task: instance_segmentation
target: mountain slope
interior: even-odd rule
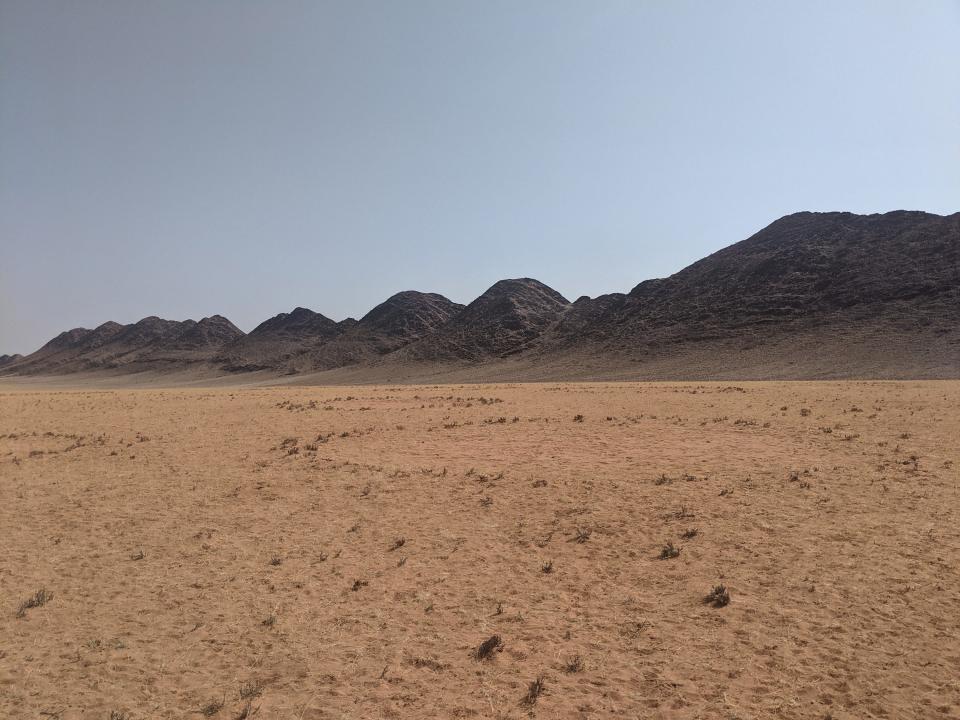
[[[956,329],[960,299],[960,214],[946,217],[903,211],[862,217],[848,213],[799,213],[782,218],[749,238],[715,253],[666,278],[642,282],[625,295],[612,295],[578,302],[550,332],[541,350],[548,353],[579,347],[630,354],[639,348],[668,350],[673,345],[746,336],[754,343],[774,336],[826,327],[863,333],[868,330],[914,332],[923,327],[946,334]]]

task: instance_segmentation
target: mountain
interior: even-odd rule
[[[358,321],[351,318],[337,323],[317,313],[299,308],[288,314],[281,314],[260,325],[244,338],[223,350],[217,358],[226,370],[269,370],[288,373],[330,369],[372,361],[430,333],[445,323],[464,307],[438,294],[406,291],[396,294],[377,306]]]
[[[319,313],[303,307],[298,307],[289,313],[280,313],[263,322],[246,335],[222,347],[213,360],[228,371],[280,370],[291,371],[310,369],[309,354],[318,347],[341,334],[345,327]]]
[[[552,334],[551,349],[588,342],[627,351],[634,347],[726,339],[743,332],[752,336],[789,333],[823,326],[846,327],[861,332],[869,327],[913,331],[919,326],[955,330],[960,297],[960,214],[944,217],[925,213],[900,211],[879,215],[860,216],[848,213],[799,213],[782,218],[749,238],[710,255],[667,278],[641,282],[626,295],[611,295],[578,303]]]
[[[803,212],[781,218],[749,238],[710,255],[667,278],[643,281],[627,293],[578,300],[544,336],[534,352],[539,363],[565,357],[567,366],[592,356],[594,368],[635,368],[648,377],[863,377],[960,376],[960,213],[945,217],[921,212],[900,211],[877,215]]]
[[[312,381],[435,381],[646,378],[655,379],[874,377],[960,377],[960,214],[941,216],[920,212],[898,211],[873,215],[801,212],[783,217],[748,238],[712,254],[666,278],[642,281],[628,292],[581,298],[572,303],[539,281],[528,278],[501,280],[465,307],[436,294],[405,291],[392,296],[359,319],[337,322],[304,307],[268,319],[246,336],[222,316],[178,322],[151,317],[129,326],[108,322],[92,330],[78,328],[61,333],[32,355],[2,362],[1,374],[51,374],[93,370],[124,372],[195,367],[211,375],[259,369],[271,374],[319,373]]]
[[[559,319],[568,306],[569,301],[553,289],[533,278],[500,280],[435,331],[399,351],[398,359],[417,362],[460,361],[480,362],[521,353],[537,341],[542,333]]]
[[[362,317],[358,324],[370,337],[398,338],[404,343],[420,338],[442,326],[454,315],[463,310],[464,306],[454,302],[439,294],[413,291],[403,291],[392,296]]]
[[[19,354],[4,354],[0,356],[0,367],[14,363],[21,359],[23,356]]]
[[[61,333],[35,352],[5,367],[3,371],[25,375],[48,374],[66,374],[85,371],[108,370],[131,372],[177,368],[208,362],[219,347],[244,334],[224,317],[216,315],[197,322],[192,320],[173,321],[151,316],[129,325],[107,322],[94,329],[77,328]]]

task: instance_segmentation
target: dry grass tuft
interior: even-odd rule
[[[725,607],[730,601],[730,596],[728,591],[724,585],[720,584],[713,587],[711,591],[704,599],[704,603],[709,604],[717,608]]]
[[[210,717],[217,714],[224,707],[225,701],[225,697],[218,700],[212,700],[200,708],[199,712],[206,717]]]
[[[586,542],[590,539],[592,534],[592,530],[588,528],[577,528],[574,535],[572,539],[575,543],[581,544]]]
[[[34,595],[20,603],[16,612],[16,617],[21,618],[25,617],[27,610],[34,608],[42,607],[53,598],[53,593],[47,591],[41,588]]]
[[[484,660],[489,658],[496,652],[502,652],[504,648],[504,643],[499,635],[494,635],[489,638],[480,644],[473,654],[474,658],[478,660]]]
[[[660,551],[659,557],[661,560],[672,559],[678,557],[681,551],[679,547],[674,546],[672,542],[667,542]]]
[[[545,690],[545,679],[541,676],[538,677],[529,684],[527,692],[521,701],[521,704],[531,708],[536,703]]]

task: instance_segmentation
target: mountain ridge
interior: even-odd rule
[[[0,375],[44,375],[104,371],[121,373],[192,369],[210,374],[258,372],[276,375],[318,375],[417,379],[449,366],[466,379],[486,377],[523,367],[531,378],[554,366],[559,374],[576,376],[578,368],[643,375],[643,368],[675,365],[677,374],[734,372],[745,357],[769,374],[802,377],[815,364],[823,373],[826,360],[789,357],[788,345],[829,348],[839,376],[860,373],[906,376],[912,371],[960,377],[960,213],[943,216],[914,210],[868,215],[802,212],[783,216],[746,239],[716,251],[665,278],[641,281],[628,291],[570,300],[533,278],[501,279],[465,306],[437,294],[409,290],[396,293],[360,318],[337,322],[302,306],[267,319],[246,335],[222,316],[176,322],[151,316],[129,325],[107,322],[93,329],[76,328],[61,333],[26,357],[0,356]],[[902,348],[884,364],[884,343]],[[833,340],[845,337],[851,342],[849,354]]]

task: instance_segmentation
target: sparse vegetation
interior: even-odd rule
[[[541,676],[530,682],[528,686],[527,692],[520,702],[526,706],[531,707],[536,704],[539,698],[545,691],[545,679]]]
[[[662,548],[659,555],[661,560],[677,558],[679,556],[681,551],[679,547],[675,547],[672,542],[667,542]]]
[[[261,682],[257,680],[251,680],[240,683],[239,690],[239,696],[241,700],[249,700],[258,697],[262,694],[264,688]]]
[[[876,706],[869,689],[881,686],[888,707],[912,709],[918,683],[947,688],[950,668],[930,654],[931,642],[944,657],[960,648],[943,628],[956,556],[952,524],[960,454],[954,449],[956,385],[945,382],[751,383],[745,394],[712,383],[497,384],[507,424],[496,423],[495,404],[457,402],[458,386],[365,386],[350,405],[330,387],[193,388],[180,391],[0,392],[0,432],[29,427],[20,438],[0,438],[7,544],[6,591],[9,630],[0,645],[0,666],[45,674],[0,696],[0,717],[58,717],[88,708],[94,718],[199,717],[209,698],[227,698],[210,720],[365,715],[523,718],[606,714],[626,717],[706,713],[717,707],[759,716],[793,697],[782,677],[813,687],[834,659],[836,627],[855,628],[857,637],[888,637],[902,657],[931,661],[890,664],[882,643],[860,643],[841,680],[803,697],[803,713],[814,716]],[[104,681],[96,698],[84,680],[108,675],[135,680],[162,671],[163,687],[154,700]],[[317,397],[316,410],[287,412],[272,405],[286,397],[301,405]],[[780,643],[783,617],[808,619],[790,626],[790,648]],[[89,424],[86,440],[62,439],[80,423]],[[950,715],[948,700],[934,700],[927,714]],[[104,446],[91,439],[102,429],[115,433]],[[27,602],[41,586],[53,601]],[[806,647],[799,664],[788,650]],[[542,680],[535,702],[528,686]]]
[[[200,708],[200,713],[208,718],[219,713],[225,705],[225,698],[212,700]]]
[[[724,585],[720,584],[713,587],[710,593],[705,596],[704,602],[718,608],[724,607],[730,603],[730,596],[727,589]]]
[[[474,652],[475,659],[480,660],[485,660],[489,658],[495,653],[502,652],[504,648],[504,643],[499,635],[493,635],[482,642]]]
[[[20,603],[16,612],[16,618],[23,618],[30,609],[42,607],[53,599],[53,593],[49,592],[45,589],[41,588],[33,595]]]

